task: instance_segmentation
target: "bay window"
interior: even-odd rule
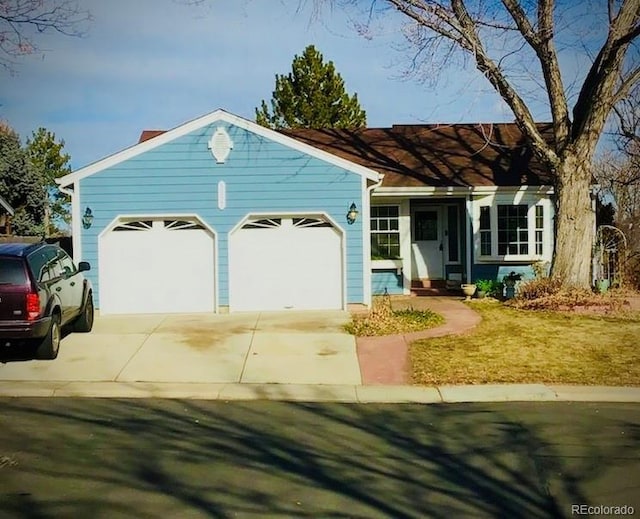
[[[546,244],[550,243],[551,223],[548,219],[551,215],[549,210],[550,200],[531,199],[530,203],[520,200],[516,203],[507,203],[507,197],[489,200],[482,201],[476,212],[476,259],[481,260],[513,260],[517,261],[538,259],[550,253]]]
[[[497,212],[498,244],[498,255],[502,256],[507,255],[527,255],[529,250],[528,247],[528,220],[527,215],[528,209],[527,205],[522,204],[520,205],[497,205]]]

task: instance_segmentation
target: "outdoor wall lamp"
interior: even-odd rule
[[[89,229],[91,226],[93,222],[94,217],[90,208],[88,207],[87,206],[84,214],[82,218],[82,224],[85,229]]]
[[[358,212],[357,207],[355,203],[352,203],[346,216],[348,224],[352,224],[356,221],[358,214]]]

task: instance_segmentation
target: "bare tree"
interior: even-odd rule
[[[595,149],[613,107],[623,99],[640,78],[640,62],[633,46],[640,33],[640,0],[607,0],[606,9],[601,1],[591,7],[600,6],[603,16],[594,27],[604,29],[601,44],[592,57],[592,63],[580,85],[565,85],[557,49],[560,36],[566,39],[572,24],[583,20],[573,20],[571,10],[580,3],[557,0],[520,1],[514,0],[371,0],[362,29],[372,25],[381,6],[390,8],[382,14],[389,18],[391,9],[401,15],[404,37],[409,47],[413,65],[417,68],[426,61],[440,60],[431,70],[439,70],[443,63],[451,63],[454,57],[461,55],[475,66],[510,108],[518,125],[526,136],[534,153],[556,176],[556,247],[551,273],[566,286],[590,287],[594,218],[592,207],[591,174]],[[518,82],[517,73],[532,67],[524,65],[525,58],[536,66],[553,124],[554,143],[546,140],[540,132],[532,115],[530,95]],[[313,0],[316,10],[327,4],[356,8],[364,3],[360,0]],[[589,45],[577,39],[573,44],[588,54]],[[522,58],[519,71],[514,72],[518,57]],[[379,18],[377,23],[384,23],[388,18]],[[572,87],[578,91],[572,98]],[[589,14],[595,17],[597,9]],[[574,99],[573,108],[568,104]]]
[[[619,150],[629,162],[635,172],[628,180],[636,184],[640,184],[640,84],[631,89],[629,96],[620,101],[614,108],[615,113],[616,127],[614,134]]]
[[[636,287],[640,288],[640,122],[640,86],[636,86],[628,96],[614,107],[615,114],[614,121],[615,128],[611,135],[617,145],[617,152],[609,151],[597,159],[593,173],[601,186],[603,200],[611,200],[615,209],[614,224],[625,233],[628,249],[625,279]]]
[[[16,59],[22,56],[36,53],[40,51],[37,41],[37,35],[49,31],[53,31],[69,36],[81,36],[84,32],[86,24],[91,19],[88,11],[81,9],[77,0],[0,0],[0,65],[12,72],[16,64]]]

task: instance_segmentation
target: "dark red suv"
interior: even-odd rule
[[[62,327],[70,323],[75,331],[88,332],[92,330],[94,315],[91,284],[81,272],[91,269],[88,262],[80,262],[77,268],[66,252],[56,245],[42,243],[34,244],[10,243],[0,245],[0,346],[6,346],[36,342],[36,357],[42,359],[55,359],[58,355]]]

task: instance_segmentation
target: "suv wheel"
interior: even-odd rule
[[[91,293],[90,292],[80,315],[73,324],[74,331],[79,332],[90,332],[92,328],[94,319],[94,307]]]
[[[53,314],[51,322],[51,325],[47,334],[42,340],[37,349],[36,354],[36,358],[46,360],[52,360],[57,358],[61,339],[61,331],[60,318],[57,314]]]

